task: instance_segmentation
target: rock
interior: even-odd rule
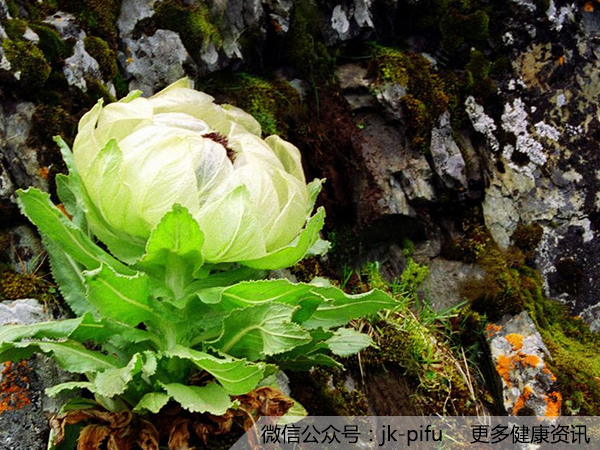
[[[560,415],[562,396],[556,389],[556,378],[547,367],[546,361],[550,356],[532,320],[525,311],[513,317],[505,317],[500,323],[487,325],[487,339],[492,359],[502,391],[502,397],[504,408],[509,415],[516,415],[524,413],[524,407],[531,411],[530,415],[556,417]]]
[[[20,226],[11,228],[4,230],[0,233],[0,244],[3,251],[0,261],[5,264],[12,270],[18,273],[33,273],[37,268],[37,266],[43,262],[44,248],[38,237],[29,225],[22,225]]]
[[[48,182],[41,173],[36,150],[28,146],[28,139],[31,128],[31,119],[35,110],[35,104],[28,102],[21,102],[13,103],[5,100],[0,106],[0,147],[3,157],[0,161],[9,174],[14,187],[23,188],[34,186],[44,190],[48,190]],[[5,181],[7,187],[8,181]]]
[[[466,190],[468,186],[468,181],[466,175],[466,165],[460,150],[452,135],[452,128],[450,120],[450,113],[447,111],[439,118],[437,126],[432,129],[430,148],[434,169],[447,189]]]
[[[429,274],[423,285],[420,289],[420,293],[426,298],[434,310],[441,312],[449,309],[465,301],[461,291],[462,284],[469,279],[483,279],[485,272],[479,265],[473,264],[467,264],[460,261],[452,261],[441,257],[437,257],[428,262]]]
[[[83,92],[87,92],[88,86],[87,87],[88,79],[101,80],[102,76],[98,62],[91,56],[87,52],[84,47],[84,43],[81,37],[76,43],[74,49],[74,54],[65,60],[65,64],[63,70],[66,79],[69,85],[79,87]]]
[[[369,80],[367,74],[367,70],[361,65],[351,63],[349,64],[345,64],[337,67],[336,71],[336,75],[339,81],[339,85],[342,90],[367,90],[371,88],[372,84],[372,80]]]
[[[396,83],[387,83],[376,90],[376,99],[385,110],[386,116],[389,120],[401,120],[404,116],[401,100],[407,93],[406,87]]]
[[[15,450],[43,450],[47,448],[47,441],[49,429],[46,414],[56,413],[64,398],[58,400],[50,399],[44,395],[44,389],[72,378],[58,368],[54,362],[42,355],[38,355],[29,360],[18,363],[5,363],[1,365],[2,371],[0,375],[0,448]],[[25,325],[53,319],[44,306],[34,299],[22,299],[24,300],[5,301],[0,303],[0,326],[11,324]]]
[[[433,185],[433,172],[424,155],[412,155],[414,156],[405,160],[405,167],[397,175],[403,190],[410,204],[415,205],[434,202],[436,200],[436,196]]]
[[[123,0],[121,4],[121,9],[117,24],[121,38],[131,38],[131,35],[137,23],[142,20],[152,17],[154,14],[154,1],[150,0]]]
[[[140,89],[145,95],[150,95],[165,86],[181,78],[187,74],[184,65],[192,62],[178,34],[169,30],[157,30],[154,35],[150,36],[143,35],[139,40],[123,39],[127,49],[127,54],[120,52],[119,58],[128,76],[132,78],[129,85],[130,90]]]
[[[358,222],[363,226],[369,226],[378,221],[386,218],[415,217],[416,213],[409,204],[407,196],[399,179],[401,174],[409,165],[407,160],[411,156],[406,154],[406,149],[402,147],[404,140],[402,133],[395,127],[388,125],[379,114],[362,114],[357,117],[357,121],[363,124],[363,137],[359,146],[360,156],[363,170],[356,175],[362,179],[357,183],[358,189],[357,195],[358,201]],[[417,186],[413,187],[417,191]]]
[[[5,325],[25,325],[52,320],[52,318],[46,310],[44,306],[35,299],[19,299],[21,300],[6,301],[0,302],[0,326]]]

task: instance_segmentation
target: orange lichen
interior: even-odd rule
[[[517,415],[520,409],[522,409],[526,404],[530,397],[532,393],[533,392],[531,387],[529,386],[525,386],[522,395],[518,398],[513,407],[512,415]]]
[[[41,168],[40,166],[39,172],[38,170],[40,176],[44,179],[48,179],[50,172],[49,168],[44,166],[42,166]]]
[[[512,346],[513,351],[517,351],[521,349],[523,346],[523,335],[514,333],[510,333],[512,334],[508,334],[505,338]]]
[[[0,390],[0,414],[6,411],[19,410],[31,403],[29,384],[29,374],[31,371],[25,360],[18,363],[8,362],[4,363],[4,368],[1,373]]]
[[[495,334],[503,328],[501,326],[491,323],[487,325],[486,329],[487,337],[490,338]]]
[[[553,391],[549,393],[546,397],[546,417],[558,417],[560,414],[562,402],[562,396],[560,392]]]
[[[587,12],[592,12],[594,11],[594,7],[592,3],[593,2],[587,2],[584,6],[584,11]]]
[[[511,371],[515,369],[515,365],[514,361],[510,358],[504,355],[499,355],[498,360],[496,367],[497,372],[503,379],[509,388],[511,386],[510,375]]]
[[[522,365],[525,367],[525,366],[534,367],[534,368],[538,366],[540,362],[540,358],[538,356],[534,355],[526,355],[522,354],[520,359]]]

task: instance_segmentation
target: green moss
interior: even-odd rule
[[[58,10],[58,4],[57,0],[45,0],[41,1],[35,0],[19,0],[19,4],[26,10],[28,19],[32,21],[41,21]],[[13,15],[13,17],[17,17],[18,15]]]
[[[299,94],[287,82],[280,80],[269,80],[242,73],[238,74],[215,76],[202,89],[218,98],[220,103],[229,103],[241,108],[252,115],[260,124],[264,136],[276,134],[286,138],[289,127],[288,118],[300,104]]]
[[[543,228],[537,224],[528,224],[530,225],[519,224],[513,234],[511,239],[515,247],[521,250],[528,261],[532,262],[535,255],[535,251],[543,236]]]
[[[73,45],[61,38],[59,34],[51,26],[36,24],[31,24],[32,30],[41,38],[37,44],[38,48],[42,51],[47,61],[54,67],[60,66],[66,58],[72,55],[73,51]]]
[[[299,76],[309,80],[314,84],[328,83],[333,79],[335,68],[335,57],[331,54],[323,41],[322,34],[319,27],[323,13],[312,0],[301,0],[295,3],[290,24],[290,29],[285,38],[283,50],[283,62],[294,68]]]
[[[9,38],[13,40],[18,40],[22,39],[27,27],[27,23],[23,20],[19,19],[11,19],[7,20],[3,23],[4,29]]]
[[[539,225],[519,225],[512,237],[513,246],[506,250],[500,250],[492,240],[475,240],[477,260],[487,272],[482,280],[471,280],[464,285],[463,294],[472,301],[471,308],[487,316],[488,320],[497,321],[506,313],[513,314],[526,309],[534,321],[552,357],[548,364],[549,368],[556,377],[558,390],[562,394],[565,407],[563,413],[590,415],[600,415],[600,334],[592,332],[581,318],[571,316],[566,306],[543,296],[543,280],[539,272],[531,267],[535,250],[542,237],[543,231]],[[570,260],[563,265],[557,263],[556,268],[559,274],[564,273],[564,279],[575,279],[579,273],[577,261]],[[473,239],[473,233],[481,235],[480,226],[468,227],[464,241],[468,242]]]
[[[535,307],[530,308],[530,314],[537,325],[544,342],[552,356],[552,360],[548,362],[549,369],[556,375],[558,390],[562,393],[564,406],[563,413],[567,414],[592,415],[600,414],[600,356],[600,333],[591,332],[588,326],[578,317],[571,316],[566,306],[550,300],[543,297],[540,289],[536,298],[532,298]]]
[[[18,84],[20,88],[29,91],[41,88],[44,84],[51,72],[51,68],[40,49],[32,43],[27,41],[14,41],[10,39],[5,39],[1,45],[8,60],[11,64],[11,74],[20,73],[18,80],[14,78],[8,80],[13,83]]]
[[[80,22],[89,35],[96,35],[107,41],[112,46],[117,46],[117,34],[116,26],[121,4],[120,0],[57,0],[59,8],[76,14]]]
[[[20,274],[12,272],[4,272],[0,274],[0,295],[7,300],[12,300],[30,298],[34,297],[41,292],[41,284],[39,278],[33,275],[25,274]]]
[[[85,50],[98,62],[103,77],[107,80],[112,80],[115,76],[118,69],[116,57],[116,54],[103,39],[93,36],[87,36],[84,41]]]
[[[207,5],[202,2],[188,3],[181,0],[164,0],[156,5],[155,11],[157,27],[168,29],[177,32],[180,36],[184,45],[188,51],[194,58],[198,58],[201,52],[207,48],[210,43],[220,44],[222,40],[220,32],[215,20],[211,15]]]
[[[111,103],[116,101],[116,99],[101,82],[97,81],[97,80],[86,77],[87,91],[87,95],[93,103],[100,98],[104,99],[105,104]]]
[[[462,14],[455,9],[450,8],[440,21],[440,30],[442,38],[441,43],[442,50],[448,55],[453,55],[461,46],[467,42],[473,44],[482,43],[488,38],[489,32],[489,15],[481,9],[470,14]]]
[[[453,91],[446,84],[443,78],[438,75],[432,68],[430,62],[421,55],[371,44],[370,51],[372,57],[369,66],[369,71],[376,79],[376,84],[396,83],[406,87],[408,93],[401,99],[406,115],[406,126],[414,147],[422,151],[427,151],[429,147],[432,128],[440,115],[448,109],[455,96]]]

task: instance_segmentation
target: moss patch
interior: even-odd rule
[[[207,5],[202,2],[187,3],[182,0],[164,0],[156,5],[155,11],[156,23],[158,27],[171,30],[177,32],[180,36],[184,45],[193,58],[199,58],[202,51],[206,49],[211,42],[215,44],[221,44],[222,38],[215,19],[211,15]]]
[[[520,225],[512,236],[513,246],[506,250],[500,250],[490,238],[482,240],[477,236],[486,235],[483,226],[467,228],[468,233],[459,240],[459,245],[469,250],[466,254],[470,257],[476,254],[476,260],[486,269],[486,276],[481,280],[471,280],[464,285],[463,294],[472,301],[471,307],[496,322],[505,313],[515,314],[525,309],[530,314],[552,356],[547,365],[557,379],[558,389],[563,399],[563,414],[600,415],[600,338],[600,334],[591,332],[588,325],[580,318],[571,316],[566,306],[543,296],[543,281],[540,273],[531,266],[535,249],[541,239],[543,231],[538,225]],[[557,271],[569,272],[564,278],[574,278],[567,267],[558,266]],[[472,244],[470,251],[468,243]]]
[[[12,84],[16,84],[22,89],[28,91],[32,91],[42,87],[50,75],[51,69],[42,51],[35,45],[31,42],[6,39],[1,44],[6,57],[11,65],[11,70],[7,80]],[[18,77],[13,76],[18,73]]]
[[[432,129],[438,117],[448,109],[452,101],[456,102],[452,89],[433,69],[429,61],[419,54],[401,51],[377,45],[370,45],[370,52],[372,56],[369,67],[370,74],[375,77],[378,85],[382,86],[388,83],[398,84],[406,87],[407,94],[401,99],[406,115],[406,126],[414,147],[425,152],[429,147]]]
[[[98,62],[101,72],[105,80],[112,80],[115,76],[118,70],[116,54],[103,39],[93,36],[87,36],[84,41],[85,50]]]
[[[261,125],[263,136],[275,134],[287,139],[289,127],[289,119],[300,105],[300,96],[285,80],[269,80],[247,74],[241,73],[240,74],[230,75],[225,74],[211,78],[202,89],[206,92],[215,96],[220,103],[230,103],[243,109],[254,117]]]

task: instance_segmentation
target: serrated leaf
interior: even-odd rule
[[[45,393],[50,397],[54,397],[62,393],[62,392],[82,389],[86,389],[91,390],[93,387],[93,383],[86,381],[72,381],[68,382],[62,383],[45,389]]]
[[[83,266],[48,238],[42,235],[42,241],[48,253],[52,275],[65,301],[76,315],[82,315],[88,312],[94,312],[94,308],[86,301],[86,294],[85,281],[82,274]]]
[[[203,258],[201,250],[204,242],[204,237],[197,222],[184,206],[176,204],[170,212],[164,215],[152,232],[146,246],[146,252],[137,265],[156,281],[166,287],[174,299],[182,299],[187,288],[194,280],[194,276],[203,264]]]
[[[53,342],[49,341],[29,341],[11,344],[14,348],[28,349],[33,351],[37,350],[51,355],[65,371],[76,373],[96,372],[112,368],[117,367],[116,359],[96,351],[89,350],[79,343],[72,341]]]
[[[165,393],[159,392],[153,392],[144,395],[141,400],[137,403],[133,409],[133,413],[144,414],[150,413],[154,414],[158,413],[169,401],[171,398],[171,396]]]
[[[237,310],[223,320],[223,332],[220,338],[212,344],[215,348],[239,358],[246,358],[253,361],[290,350],[311,340],[309,333],[296,324],[291,322],[294,308],[280,303],[268,303]]]
[[[62,249],[88,270],[96,269],[102,263],[107,264],[122,273],[132,274],[131,270],[100,248],[79,228],[66,217],[50,200],[50,195],[35,188],[29,188],[25,190],[19,190],[17,202],[21,210],[36,226],[40,232]]]
[[[243,261],[241,263],[249,267],[260,269],[269,269],[271,270],[284,268],[292,266],[303,258],[309,249],[316,242],[319,237],[319,233],[324,224],[325,212],[324,208],[320,207],[314,215],[308,220],[306,225],[296,240],[287,246],[280,249],[262,258],[253,260]]]
[[[264,375],[264,365],[249,363],[244,360],[235,360],[230,358],[224,359],[220,358],[182,346],[177,346],[165,353],[167,356],[180,358],[190,360],[199,368],[205,370],[214,376],[230,395],[240,395],[245,394],[255,388]]]
[[[177,383],[171,383],[162,385],[168,395],[181,405],[185,409],[191,412],[208,413],[215,415],[222,415],[226,413],[228,409],[232,407],[233,403],[223,387],[215,383],[210,383],[204,386],[188,386]]]
[[[72,319],[68,319],[60,321],[55,321],[43,322],[26,325],[5,325],[0,327],[0,345],[18,342],[24,339],[39,339],[43,338],[50,339],[67,339],[78,328],[85,319],[89,319],[89,316]]]
[[[302,326],[308,329],[314,329],[321,328],[325,330],[345,325],[351,320],[357,318],[376,313],[383,309],[390,309],[397,306],[397,302],[387,294],[378,290],[373,290],[364,294],[350,295],[346,294],[339,289],[332,287],[323,287],[313,286],[312,293],[322,296],[326,301],[320,304],[310,318],[302,322]]]
[[[372,344],[372,339],[367,335],[352,329],[342,328],[336,330],[333,336],[325,341],[331,352],[336,355],[344,357],[356,354]]]
[[[139,273],[134,276],[119,275],[104,263],[100,268],[84,273],[88,287],[88,300],[102,316],[133,326],[150,319],[157,319],[156,315],[149,305],[148,300],[150,293],[147,276]]]
[[[128,385],[133,379],[136,374],[140,373],[143,365],[143,359],[141,353],[136,353],[125,367],[109,369],[106,370],[97,374],[94,380],[94,392],[106,397],[113,397],[124,393]]]

